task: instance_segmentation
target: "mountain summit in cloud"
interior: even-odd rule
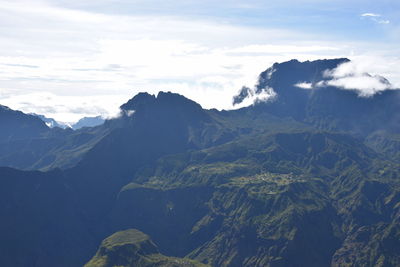
[[[241,103],[253,95],[257,96],[267,92],[274,92],[280,97],[290,96],[292,94],[296,94],[297,88],[299,84],[306,84],[311,88],[324,79],[325,81],[324,72],[335,69],[341,64],[349,62],[350,60],[346,58],[339,58],[341,59],[308,61],[302,62],[295,59],[281,63],[276,63],[272,66],[260,74],[256,85],[252,88],[244,87],[233,99],[233,104],[236,105]]]
[[[339,58],[337,59],[330,59],[301,62],[295,59],[281,63],[276,63],[265,71],[260,74],[257,83],[253,88],[243,87],[233,99],[233,104],[238,105],[252,98],[258,100],[269,99],[273,96],[277,96],[281,98],[291,97],[297,94],[304,94],[299,89],[306,89],[315,90],[330,87],[335,87],[338,89],[352,90],[357,92],[360,97],[369,97],[375,94],[388,89],[394,89],[388,80],[381,76],[375,74],[374,76],[364,72],[360,72],[355,64],[347,58]],[[269,97],[262,96],[267,94]]]
[[[359,73],[352,68],[351,61],[345,58],[322,60],[301,62],[294,60],[282,63],[277,63],[260,74],[257,85],[253,88],[244,87],[233,99],[234,104],[239,105],[249,99],[257,99],[254,103],[254,109],[271,113],[277,116],[286,116],[295,118],[304,122],[309,122],[333,129],[350,130],[363,134],[374,130],[383,129],[396,131],[400,129],[399,122],[400,117],[396,115],[399,108],[400,90],[394,90],[388,80],[380,76],[374,76],[364,73]],[[258,96],[268,95],[264,101],[259,100]]]

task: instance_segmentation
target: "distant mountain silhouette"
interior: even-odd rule
[[[97,117],[85,117],[81,119],[77,122],[71,125],[71,128],[75,130],[85,127],[94,127],[103,124],[105,120],[100,116],[95,116]]]
[[[33,115],[39,118],[46,123],[46,125],[50,128],[58,127],[63,129],[68,128],[68,125],[63,123],[61,123],[52,118],[47,118],[46,116],[38,114],[33,113],[29,115]]]
[[[74,131],[70,128],[64,129],[57,127],[49,128],[39,115],[26,114],[22,112],[13,110],[4,106],[0,106],[0,123],[1,127],[0,136],[0,166],[5,166],[23,169],[40,169],[45,170],[58,167],[63,168],[70,167],[76,164],[87,151],[110,130],[107,128],[89,128],[85,130]],[[47,123],[55,123],[50,118]]]
[[[0,137],[0,141],[16,140],[18,139],[39,137],[49,131],[49,129],[43,121],[37,117],[33,115],[29,115],[22,112],[13,110],[5,106],[0,105],[0,118],[1,126]]]

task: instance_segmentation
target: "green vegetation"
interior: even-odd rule
[[[114,234],[104,240],[95,256],[84,266],[87,267],[205,267],[207,266],[190,259],[183,258],[167,257],[159,253],[156,246],[146,234],[134,229],[121,231]]]
[[[164,157],[158,160],[151,171],[138,172],[131,183],[121,190],[113,215],[117,227],[137,227],[152,235],[168,254],[183,255],[214,266],[272,266],[277,265],[290,266],[296,263],[300,266],[324,266],[350,264],[363,265],[387,263],[381,266],[395,266],[399,259],[390,246],[398,246],[400,240],[396,237],[386,241],[381,235],[390,231],[382,230],[369,236],[358,245],[367,255],[376,255],[368,260],[362,255],[348,256],[359,252],[349,240],[355,231],[363,231],[364,227],[384,227],[385,222],[393,222],[389,229],[397,229],[399,223],[391,221],[400,206],[398,175],[398,164],[385,160],[357,140],[345,135],[311,131],[295,131],[274,134],[268,133],[241,139],[207,149]],[[165,246],[172,237],[180,241],[185,250]],[[137,221],[142,206],[152,210],[144,215],[143,221]],[[145,218],[157,218],[155,225],[147,225]],[[169,236],[162,232],[171,231],[169,227],[176,227]],[[205,238],[200,242],[193,241],[199,237]],[[157,227],[163,223],[162,231]]]

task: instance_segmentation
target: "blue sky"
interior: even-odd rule
[[[310,0],[288,1],[208,1],[156,1],[100,0],[94,1],[62,0],[22,0],[0,1],[0,103],[27,112],[36,112],[67,122],[77,121],[80,117],[97,115],[110,116],[118,112],[118,106],[140,91],[155,93],[161,90],[168,90],[180,93],[201,103],[204,107],[231,108],[231,98],[243,85],[252,86],[256,81],[257,75],[273,63],[291,59],[310,60],[321,58],[348,57],[354,62],[353,70],[386,76],[395,86],[400,86],[400,45],[400,1],[344,1]]]
[[[126,15],[160,15],[184,17],[194,19],[214,20],[229,23],[263,28],[268,27],[297,30],[316,34],[320,33],[326,38],[327,30],[341,38],[358,38],[366,40],[375,41],[377,36],[370,33],[378,34],[382,38],[390,37],[385,33],[398,25],[400,16],[400,2],[395,0],[373,1],[344,0],[329,1],[325,0],[269,1],[211,1],[207,0],[201,1],[121,1],[96,1],[95,5],[89,1],[82,3],[78,1],[58,1],[62,6],[109,14]],[[359,15],[367,13],[380,15],[379,21],[389,21],[385,28],[378,27],[376,21],[366,18],[362,19]]]

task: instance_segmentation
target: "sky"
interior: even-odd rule
[[[118,107],[140,92],[156,93],[160,91],[176,92],[196,101],[206,108],[231,109],[233,96],[244,86],[254,86],[258,75],[274,63],[292,59],[305,60],[346,57],[352,60],[352,68],[358,71],[385,76],[393,86],[400,89],[400,1],[396,0],[338,0],[334,1],[322,0],[271,0],[267,1],[255,0],[240,1],[226,0],[215,1],[205,0],[48,0],[0,0],[0,104],[29,113],[33,112],[51,117],[63,122],[74,122],[85,116],[97,116],[112,117],[118,113]]]

